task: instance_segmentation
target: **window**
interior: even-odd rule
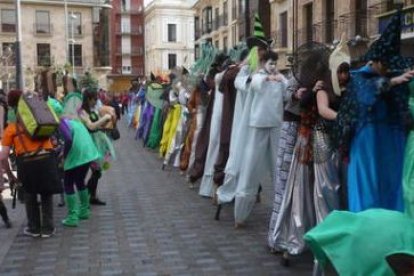
[[[176,28],[176,24],[168,24],[168,42],[175,42],[177,41],[176,30],[177,32]]]
[[[280,22],[280,47],[285,48],[288,46],[288,36],[287,32],[288,32],[287,28],[288,20],[287,11],[286,11],[282,13],[281,13],[279,18]]]
[[[325,42],[328,43],[332,43],[334,36],[334,0],[325,0],[326,18],[327,21],[325,25]]]
[[[215,48],[218,49],[219,49],[219,40],[215,40]]]
[[[198,60],[200,57],[200,47],[197,43],[195,46],[194,53],[195,60]]]
[[[305,24],[305,40],[308,41],[312,41],[313,37],[313,7],[312,3],[311,3],[304,6]]]
[[[236,1],[238,0],[231,0],[232,6],[232,20],[235,20],[237,17],[237,12]]]
[[[69,47],[69,58],[71,59],[70,61],[71,65],[73,60],[74,62],[74,66],[78,66],[78,67],[82,66],[82,45],[78,44],[70,44]],[[73,49],[74,46],[74,51]],[[74,57],[73,55],[74,53]]]
[[[195,40],[197,40],[200,36],[200,22],[199,17],[195,17],[194,19],[195,33]]]
[[[50,44],[45,44],[41,43],[43,44],[37,44],[37,64],[40,66],[50,66],[51,64],[51,59]]]
[[[363,37],[367,37],[367,17],[368,19],[367,10],[367,0],[360,0],[355,2],[356,6],[356,10],[355,27],[355,35],[359,35]]]
[[[2,43],[2,54],[1,58],[2,58],[3,65],[8,66],[14,66],[16,61],[15,58],[14,45],[16,44],[12,43]]]
[[[50,34],[50,21],[49,12],[47,11],[36,11],[36,33],[39,34]]]
[[[175,54],[168,54],[168,69],[172,69],[176,67],[177,65],[177,55]]]
[[[232,28],[232,33],[233,45],[236,45],[238,43],[237,34],[237,29],[236,25],[233,25]]]
[[[224,26],[228,25],[228,6],[227,1],[224,1],[223,6],[223,24]]]
[[[1,22],[2,32],[12,32],[10,33],[16,32],[16,19],[15,10],[9,9],[2,9],[1,12]]]
[[[212,7],[208,7],[203,10],[203,34],[208,33],[210,33],[212,30]]]
[[[228,39],[226,35],[223,39],[223,50],[226,54],[227,53],[228,47]]]
[[[79,12],[71,12],[70,11],[68,19],[69,17],[68,33],[71,38],[72,34],[72,26],[73,28],[73,34],[74,36],[79,35],[77,36],[82,35],[82,14]]]
[[[245,13],[245,0],[238,0],[238,7],[239,13],[237,14],[242,15]]]
[[[215,8],[215,29],[218,29],[220,25],[219,9],[220,8]]]

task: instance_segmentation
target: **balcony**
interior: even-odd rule
[[[1,26],[1,30],[2,34],[15,34],[16,32],[16,26],[17,25],[13,24],[2,23]]]
[[[212,32],[212,28],[213,26],[212,22],[208,22],[208,23],[203,24],[203,30],[202,34],[205,35],[203,34],[208,34]]]
[[[131,49],[127,49],[121,50],[118,49],[115,53],[116,56],[142,56],[144,55],[144,51],[143,47],[132,47]]]
[[[129,7],[121,7],[121,9],[117,11],[117,14],[132,15],[136,15],[143,14],[144,9],[143,8],[142,6],[138,5],[133,5]]]
[[[143,35],[143,27],[141,26],[122,25],[117,25],[115,28],[115,31],[116,35]]]
[[[53,34],[53,25],[51,24],[43,24],[35,23],[33,26],[33,31],[35,36],[44,37],[52,36]]]
[[[123,68],[122,64],[118,63],[116,63],[115,65],[114,63],[113,70],[114,74],[122,75],[126,75],[143,76],[144,74],[144,68],[139,66],[127,66],[131,68]],[[125,69],[129,69],[130,70],[125,70]]]

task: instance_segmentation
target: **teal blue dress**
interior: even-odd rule
[[[407,85],[402,85],[391,89],[387,80],[374,72],[370,66],[365,66],[352,73],[347,96],[354,100],[356,112],[356,118],[351,125],[352,135],[350,146],[350,160],[348,168],[348,195],[350,211],[357,212],[372,208],[380,208],[403,211],[402,182],[403,161],[406,138],[401,112],[405,103],[397,101],[407,92]]]

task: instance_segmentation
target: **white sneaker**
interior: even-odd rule
[[[39,237],[41,236],[40,232],[38,233],[39,232],[35,232],[29,229],[29,227],[25,227],[23,233],[25,234],[23,235],[29,236],[34,238]]]
[[[56,228],[52,228],[54,229],[51,231],[46,231],[41,234],[41,238],[49,238],[55,235],[56,233]]]

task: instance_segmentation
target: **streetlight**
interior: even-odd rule
[[[72,77],[75,78],[75,59],[74,46],[75,42],[74,37],[74,21],[77,17],[72,11],[70,16],[71,22],[71,35],[72,53]]]

